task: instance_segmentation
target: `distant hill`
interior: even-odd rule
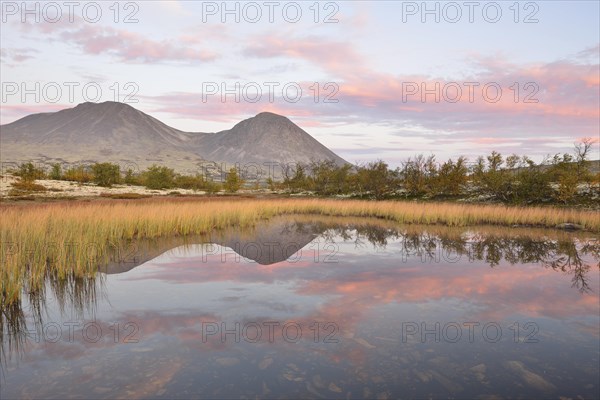
[[[261,113],[237,124],[231,129],[215,133],[189,132],[180,131],[124,103],[106,102],[102,103],[84,103],[72,108],[52,113],[32,114],[9,124],[0,125],[0,157],[3,163],[32,161],[42,163],[62,162],[67,163],[89,163],[99,161],[117,162],[123,168],[132,165],[143,169],[154,163],[168,166],[182,172],[199,172],[198,164],[209,162],[244,165],[251,163],[307,163],[313,160],[332,160],[340,165],[346,162],[287,118],[273,113]]]
[[[247,162],[262,163],[276,160],[283,163],[308,163],[312,160],[332,160],[341,166],[347,162],[327,148],[287,118],[273,113],[263,112],[251,118],[241,121],[231,129],[211,134],[201,134],[196,138],[197,148],[206,159],[223,161],[233,163],[241,161]]]

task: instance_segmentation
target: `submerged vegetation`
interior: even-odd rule
[[[455,226],[494,225],[510,226],[517,225],[551,227],[567,222],[579,225],[582,229],[600,232],[600,220],[595,212],[591,211],[545,207],[522,208],[499,205],[466,205],[454,203],[427,203],[388,201],[376,202],[352,200],[302,199],[258,200],[220,200],[216,201],[193,199],[166,200],[154,198],[139,200],[135,202],[106,200],[87,203],[53,203],[26,206],[14,205],[0,208],[1,259],[0,284],[0,307],[19,300],[23,287],[28,293],[42,290],[44,278],[49,272],[59,278],[74,274],[80,277],[95,274],[99,266],[108,262],[115,249],[127,242],[140,239],[201,234],[228,227],[247,227],[277,215],[298,214],[380,218],[399,224],[417,224]]]

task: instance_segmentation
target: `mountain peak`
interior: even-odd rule
[[[134,109],[133,107],[126,103],[111,101],[105,101],[103,102],[84,102],[77,105],[74,109],[97,108],[103,108],[124,109]]]
[[[257,114],[254,118],[273,117],[285,118],[287,117],[278,114],[266,111],[265,111]]]
[[[291,121],[286,117],[285,116],[270,112],[264,111],[266,112],[261,112],[250,118],[248,120],[255,122],[258,121],[264,121],[265,123],[282,122],[287,122],[291,123]]]

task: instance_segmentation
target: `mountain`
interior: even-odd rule
[[[0,157],[3,163],[14,163],[28,161],[43,163],[90,163],[98,161],[108,161],[118,163],[123,168],[137,167],[141,170],[154,163],[165,165],[182,172],[197,172],[201,163],[212,162],[243,165],[251,163],[307,163],[313,160],[332,160],[340,165],[347,163],[287,118],[276,114],[264,112],[235,125],[232,129],[214,133],[186,132],[175,129],[148,115],[126,104],[115,102],[87,103],[53,113],[32,114],[9,124],[0,125]]]
[[[240,160],[261,164],[272,161],[283,163],[308,163],[313,159],[323,160],[327,159],[335,161],[337,165],[342,165],[346,162],[287,118],[273,113],[263,112],[254,117],[241,121],[231,129],[211,134],[202,135],[197,141],[199,150],[205,159],[223,161],[229,163],[236,163]]]
[[[184,145],[190,140],[190,134],[170,127],[156,119],[126,104],[113,102],[84,103],[72,108],[52,113],[44,113],[29,115],[12,123],[0,126],[0,156],[4,163],[31,161],[42,163],[60,162],[65,163],[89,163],[99,161],[108,161],[118,163],[124,169],[137,167],[141,170],[153,163],[161,163],[180,170],[193,167],[195,162],[202,161],[201,157],[190,152]]]

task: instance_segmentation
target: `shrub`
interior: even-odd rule
[[[128,185],[134,185],[138,186],[142,185],[142,181],[141,177],[137,174],[134,174],[133,170],[130,167],[126,172],[124,178],[123,177],[123,182]]]
[[[62,178],[62,168],[60,163],[53,163],[49,174],[49,178],[53,180],[61,180]]]
[[[67,181],[72,181],[80,183],[80,184],[90,182],[92,181],[93,177],[86,167],[82,165],[78,166],[74,166],[67,169],[63,175],[63,179]]]
[[[44,186],[39,184],[34,183],[33,181],[29,181],[21,179],[21,180],[12,183],[11,185],[14,189],[14,192],[43,192],[47,190],[48,189]]]
[[[206,185],[206,182],[203,176],[199,174],[194,175],[196,176],[186,175],[178,175],[175,177],[174,186],[178,188],[194,190],[195,191],[204,189]]]
[[[207,179],[205,183],[205,191],[209,194],[213,194],[218,192],[222,189],[221,184],[215,182],[211,179]]]
[[[174,188],[175,173],[174,170],[164,166],[153,165],[144,172],[143,177],[143,182],[146,187],[154,190]]]
[[[225,190],[228,192],[233,193],[237,192],[240,188],[242,184],[242,181],[238,175],[237,171],[235,167],[232,167],[228,172],[225,184]]]
[[[25,181],[31,182],[37,179],[42,179],[46,177],[45,171],[41,168],[37,167],[31,162],[26,162],[28,163],[23,163],[19,165],[18,169],[13,173],[21,178],[24,182]]]
[[[364,190],[368,192],[376,199],[382,199],[390,193],[398,183],[398,170],[389,170],[387,163],[380,160],[379,161],[371,162],[364,166],[360,167],[358,173],[359,175],[358,180],[361,190]]]
[[[120,169],[118,165],[106,162],[107,163],[97,163],[92,166],[93,180],[98,186],[109,187],[120,182]]]
[[[308,180],[310,189],[324,195],[339,194],[346,193],[349,187],[348,182],[348,177],[351,167],[350,165],[346,165],[339,167],[333,160],[326,160],[324,161],[313,161],[310,165],[310,176]],[[300,171],[300,166],[298,168]]]

